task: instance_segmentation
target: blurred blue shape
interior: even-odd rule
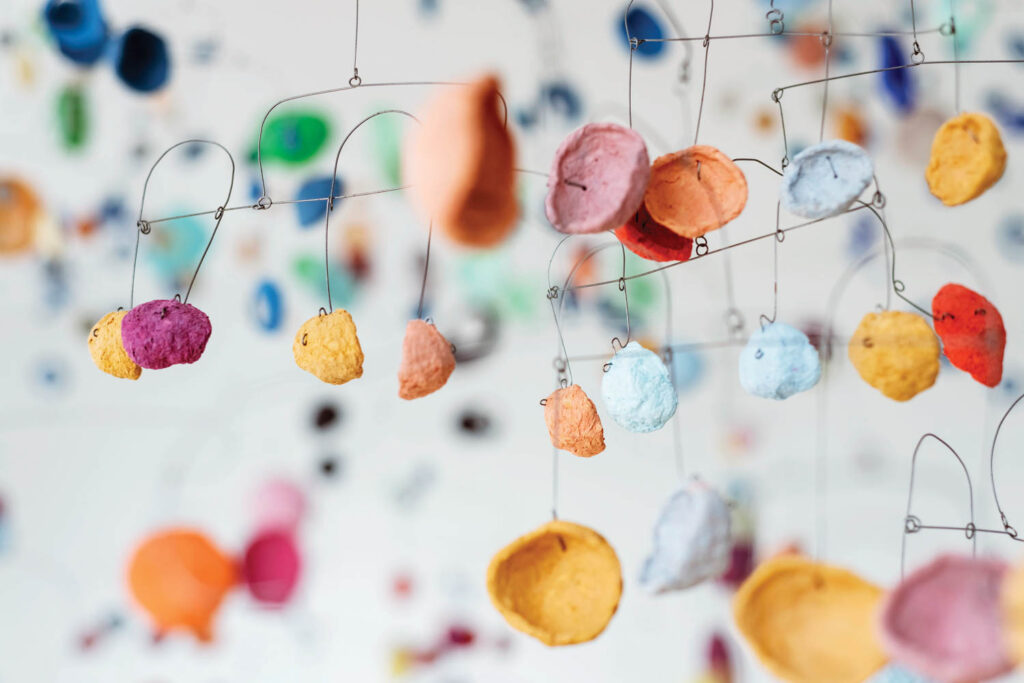
[[[616,12],[615,17],[616,29],[628,51],[630,48],[630,37],[648,40],[658,40],[664,38],[664,33],[660,21],[649,11],[640,5],[634,5],[626,14],[624,27],[621,13]],[[656,58],[661,55],[664,50],[664,43],[658,42],[643,42],[635,51],[638,56],[650,59]],[[628,26],[628,35],[626,30]]]
[[[678,394],[682,394],[696,387],[704,376],[704,360],[696,351],[673,349],[671,357],[671,370],[673,383]]]
[[[517,122],[524,128],[529,128],[538,123],[543,111],[547,110],[566,121],[573,121],[579,118],[582,112],[582,103],[579,94],[567,81],[551,81],[542,85],[537,101],[527,107],[517,110],[516,115]]]
[[[1016,263],[1024,263],[1024,214],[1018,213],[1012,213],[1007,215],[1000,221],[996,235],[999,253],[1009,261]]]
[[[903,68],[897,69],[892,68],[911,63],[899,42],[894,36],[881,36],[879,40],[880,58],[880,68],[893,70],[884,71],[880,74],[883,92],[900,113],[906,114],[913,110],[916,98],[916,85],[910,69]]]
[[[85,66],[91,66],[103,56],[109,37],[108,29],[97,0],[49,0],[44,7],[43,18],[47,28],[55,40],[61,54],[73,62]]]
[[[136,26],[129,29],[123,34],[117,44],[114,59],[115,74],[128,87],[136,92],[147,93],[155,91],[163,87],[169,79],[171,62],[167,46],[162,37],[144,28]]]
[[[269,332],[275,331],[280,327],[283,317],[283,298],[281,290],[276,283],[269,279],[264,279],[258,285],[255,292],[253,302],[253,314],[257,324],[262,330]]]
[[[328,197],[331,193],[332,180],[329,176],[309,178],[300,187],[296,196],[299,203],[295,204],[299,222],[302,227],[310,227],[325,217],[327,209],[327,201],[301,201]],[[336,178],[334,186],[334,197],[344,194],[344,186],[340,178]]]
[[[861,215],[855,219],[849,230],[849,239],[847,247],[847,253],[852,258],[857,258],[863,255],[871,248],[872,248],[880,236],[880,232],[876,225],[872,216],[867,216]]]
[[[1024,108],[1012,102],[1006,94],[996,91],[988,93],[987,100],[988,108],[1003,127],[1009,129],[1014,132],[1024,131]]]

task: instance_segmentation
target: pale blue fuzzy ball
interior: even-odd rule
[[[739,381],[747,392],[760,397],[780,400],[814,387],[820,378],[821,370],[818,352],[810,343],[808,338],[803,332],[783,323],[776,322],[768,325],[754,333],[741,353],[739,360]]]
[[[866,152],[858,146],[843,140],[831,140],[809,147],[797,154],[785,170],[780,191],[781,205],[792,213],[810,219],[818,219],[836,215],[846,210],[870,183],[873,177],[873,164]]]
[[[641,346],[638,342],[632,342],[614,355],[609,368],[602,379],[602,395],[606,408],[617,424],[632,432],[644,433],[658,430],[674,415],[678,400],[667,368],[659,356]]]

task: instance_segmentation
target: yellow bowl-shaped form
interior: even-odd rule
[[[122,321],[129,311],[114,311],[103,316],[91,329],[88,339],[89,350],[93,361],[100,370],[115,377],[135,380],[140,377],[142,368],[133,361],[127,353],[122,342],[121,329]]]
[[[979,196],[1000,179],[1005,169],[1007,155],[998,128],[988,117],[978,113],[964,113],[947,120],[938,130],[933,140],[929,162],[925,175],[931,192],[945,204],[951,206],[963,204]]]
[[[912,313],[895,311],[865,314],[850,341],[848,347],[849,358],[863,380],[890,398],[897,401],[906,401],[933,385],[938,374],[940,349],[936,336],[926,321],[920,316]]]
[[[796,555],[782,555],[762,563],[740,588],[734,599],[733,612],[738,628],[763,665],[781,679],[798,683],[860,683],[886,663],[886,657],[875,635],[875,615],[883,593],[881,589],[842,569],[816,563]]]
[[[327,383],[339,385],[362,376],[362,365],[364,358],[351,315],[343,309],[338,309],[329,314],[321,314],[308,320],[299,328],[293,343],[293,354],[297,365]]]
[[[592,640],[602,632],[616,611],[622,591],[621,566],[614,550],[601,535],[589,528],[565,521],[552,521],[517,539],[497,553],[488,567],[487,584],[492,603],[512,627],[534,637],[549,646],[576,644]]]

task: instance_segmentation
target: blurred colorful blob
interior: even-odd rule
[[[893,36],[886,35],[879,38],[879,68],[888,69],[880,74],[880,80],[884,97],[902,114],[906,114],[913,110],[916,100],[916,83],[910,68],[897,68],[911,63],[899,41]]]
[[[292,534],[283,530],[273,529],[260,532],[251,540],[244,553],[242,565],[242,573],[247,587],[252,597],[259,602],[269,605],[278,606],[285,604],[291,597],[298,583],[301,571],[301,558]]]
[[[107,25],[97,0],[48,0],[43,11],[43,19],[48,31],[55,41],[61,54],[74,63],[83,66],[93,65],[103,56],[109,36]]]
[[[0,177],[0,255],[14,255],[28,250],[34,243],[40,223],[45,219],[45,214],[40,200],[31,187],[24,182],[12,177]]]
[[[1007,93],[992,91],[986,98],[988,109],[1004,128],[1012,132],[1019,132],[1024,131],[1024,106],[1012,101]]]
[[[630,37],[644,39],[645,41],[658,40],[664,38],[664,31],[660,22],[650,11],[643,6],[634,4],[629,10],[625,17],[625,26],[621,12],[616,12],[614,16],[615,29],[627,51],[631,48]],[[642,42],[635,51],[635,54],[646,59],[653,59],[658,57],[664,52],[665,46],[663,42]]]
[[[673,349],[671,353],[671,364],[672,380],[677,393],[682,394],[695,388],[703,378],[705,371],[705,365],[703,357],[695,351],[680,349]]]
[[[309,292],[318,297],[326,297],[326,277],[324,271],[324,264],[322,255],[302,254],[293,259],[292,270],[297,279]],[[346,307],[353,301],[356,291],[356,283],[344,265],[336,260],[332,260],[330,267],[331,294],[334,307]]]
[[[1024,263],[1024,213],[1012,213],[1005,216],[1000,220],[996,235],[999,253],[1010,262],[1017,263]]]
[[[77,150],[84,146],[87,139],[89,128],[88,103],[83,88],[77,84],[71,84],[61,89],[57,99],[57,114],[60,136],[63,146],[68,150]]]
[[[272,332],[279,329],[284,315],[283,295],[281,289],[273,280],[265,279],[258,283],[252,299],[252,306],[253,316],[258,327],[265,332]]]
[[[148,263],[155,269],[159,276],[170,282],[176,282],[195,267],[206,242],[206,236],[201,219],[194,217],[188,217],[162,224],[147,238],[151,241],[140,246]],[[167,215],[179,215],[191,212],[179,207],[174,209]]]
[[[402,133],[400,121],[398,116],[377,116],[368,123],[371,128],[375,158],[385,183],[392,187],[398,187],[401,183],[401,149]],[[380,107],[374,111],[384,110],[388,107]]]
[[[306,179],[301,185],[295,197],[297,215],[300,226],[307,228],[315,225],[324,219],[327,212],[328,201],[324,198],[319,201],[309,201],[330,196],[332,191],[332,179],[329,175]],[[344,193],[344,185],[340,178],[335,178],[333,184],[333,191],[336,198]],[[337,204],[337,199],[335,199],[335,209]]]
[[[254,500],[257,529],[295,530],[304,517],[307,505],[305,494],[299,486],[290,480],[282,478],[276,478],[268,481],[260,487]]]
[[[170,77],[171,61],[167,45],[161,36],[143,27],[137,26],[127,29],[115,46],[114,61],[115,75],[130,89],[140,93],[151,93],[165,86]]]
[[[578,92],[566,81],[551,81],[542,84],[534,102],[528,106],[517,109],[516,119],[521,127],[528,129],[537,124],[542,118],[547,119],[547,113],[552,114],[563,122],[570,123],[579,119],[582,113],[582,103]]]
[[[259,153],[262,161],[276,161],[291,165],[301,165],[313,158],[323,147],[330,133],[330,125],[325,115],[312,109],[271,114],[263,128],[262,144]],[[250,155],[251,161],[257,161],[257,150],[255,144]],[[377,117],[382,120],[388,117]]]
[[[206,642],[212,640],[212,621],[224,597],[237,581],[235,562],[201,532],[191,529],[175,528],[154,533],[146,538],[133,554],[128,564],[128,584],[133,598],[149,615],[159,636],[173,629],[187,629],[200,640]]]

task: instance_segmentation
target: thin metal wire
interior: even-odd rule
[[[785,31],[776,33],[772,32],[707,36],[709,41],[739,39],[789,37],[821,37],[821,32],[809,32]],[[847,32],[846,32],[832,32],[833,37],[878,37],[911,35],[912,31]],[[705,36],[694,36],[692,37],[657,38],[639,38],[644,42],[658,43],[673,42],[686,42],[703,41]],[[936,28],[919,31],[920,35],[942,32],[944,27],[936,27]]]
[[[779,230],[780,226],[780,222],[781,200],[777,202],[776,217],[776,238],[773,242],[773,310],[771,318],[762,314],[760,317],[761,326],[763,330],[766,322],[773,324],[776,322],[778,314],[779,286],[778,251],[779,244],[785,239],[785,234]]]
[[[148,189],[148,185],[156,168],[167,155],[176,148],[189,144],[205,144],[212,145],[222,150],[228,157],[231,167],[229,186],[226,198],[223,204],[212,212],[216,217],[216,221],[210,237],[203,251],[189,284],[184,301],[186,303],[199,271],[217,233],[225,211],[224,207],[229,203],[233,188],[236,168],[234,158],[224,145],[215,141],[203,139],[188,139],[177,143],[166,149],[156,160],[151,167],[144,182],[137,222],[137,237],[133,257],[130,290],[130,301],[129,308],[134,308],[134,293],[141,234],[149,234],[152,224],[160,221],[148,221],[143,219],[144,207]]]
[[[613,351],[623,348],[630,343],[631,337],[631,323],[628,292],[625,278],[626,272],[626,252],[625,247],[620,241],[619,244],[622,254],[622,275],[618,283],[619,288],[623,293],[625,309],[626,333],[626,340],[623,344],[616,335],[612,340]],[[618,349],[615,348],[618,344]]]
[[[962,458],[946,441],[935,434],[929,432],[920,437],[913,451],[909,484],[906,513],[904,521],[904,528],[901,540],[900,563],[900,577],[904,577],[905,569],[906,541],[908,534],[915,533],[920,529],[954,529],[958,527],[923,526],[918,518],[911,514],[912,502],[916,471],[916,463],[920,448],[926,439],[931,438],[943,445],[954,457],[962,468],[966,480],[969,497],[969,508],[970,520],[968,525],[961,530],[972,531],[968,537],[972,542],[972,554],[976,556],[977,544],[975,522],[973,488],[969,472]]]
[[[955,20],[955,16],[954,0],[949,0],[950,16],[950,35],[953,43],[954,65],[954,95],[955,111],[958,115],[961,111],[961,73],[959,55],[959,48]]]
[[[433,227],[433,219],[430,220],[428,230],[428,237],[425,256],[423,274],[417,310],[417,318],[422,319],[423,315],[424,299],[427,282],[430,259]]]
[[[1012,402],[999,421],[994,433],[990,450],[989,465],[989,469],[993,498],[1005,529],[1011,537],[1016,538],[1017,534],[1016,530],[1011,526],[999,500],[994,472],[994,462],[996,447],[1000,432],[1006,420],[1015,407],[1024,399],[1024,393]]]
[[[694,137],[694,146],[698,141],[706,93],[708,63],[710,46],[711,42],[709,38],[714,11],[714,0],[709,0],[710,4],[710,8],[708,18],[708,24],[704,39],[702,44],[705,50],[703,69],[702,86]]]
[[[327,295],[328,301],[328,312],[332,314],[333,308],[331,292],[329,264],[329,227],[331,215],[334,207],[334,195],[341,152],[354,133],[367,122],[379,116],[386,114],[399,114],[407,117],[419,124],[419,119],[407,111],[396,109],[389,109],[376,112],[366,117],[356,124],[346,135],[339,146],[335,157],[333,171],[331,177],[331,184],[325,213],[324,242],[324,259]]]
[[[300,94],[287,97],[278,101],[269,108],[262,119],[257,144],[257,163],[259,170],[261,186],[261,196],[258,205],[265,200],[270,201],[262,161],[262,139],[265,126],[270,114],[280,105],[296,100],[328,94],[346,92],[361,88],[453,85],[466,86],[471,84],[466,82],[444,81],[414,81],[365,83],[360,80],[357,84],[345,86]],[[504,125],[507,129],[508,117],[508,105],[503,94],[499,91],[498,96],[503,106],[504,114]]]
[[[355,0],[354,42],[353,63],[353,75],[350,79],[349,84],[355,86],[361,84],[361,80],[357,64],[358,54],[359,24],[359,0]]]
[[[821,38],[825,53],[825,79],[821,115],[819,134],[819,143],[823,141],[824,131],[827,109],[829,94],[829,81],[827,80],[830,74],[831,50],[831,46],[833,38],[832,30],[833,20],[833,9],[832,0],[828,1],[828,18],[827,31]]]
[[[973,64],[1009,64],[1024,63],[1024,59],[975,59],[973,60],[934,60],[900,65],[832,76],[826,79],[816,79],[792,84],[776,88],[774,92],[780,92],[795,88],[822,83],[828,81],[833,81],[873,74],[932,65],[947,65],[954,64],[958,65]]]

